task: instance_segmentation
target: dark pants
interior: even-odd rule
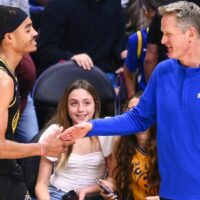
[[[25,199],[27,192],[26,184],[21,180],[17,178],[12,175],[8,174],[0,174],[0,199],[3,200],[25,200]]]
[[[85,200],[104,200],[104,198],[102,196],[98,195],[91,197],[86,197]]]
[[[62,200],[78,200],[78,197],[75,191],[74,190],[70,190],[70,191],[66,193],[62,196]],[[90,194],[86,196],[84,200],[103,200],[105,199],[101,196],[99,195],[101,194]],[[50,186],[52,190],[53,187],[53,190],[56,189],[54,186]],[[56,197],[55,199],[57,199]]]

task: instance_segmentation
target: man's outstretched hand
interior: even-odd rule
[[[74,140],[79,138],[83,138],[92,128],[92,124],[88,122],[83,122],[79,124],[77,124],[63,131],[59,136],[59,138],[63,140],[63,141]]]
[[[39,142],[41,146],[41,155],[44,156],[48,156],[56,158],[63,152],[66,147],[73,144],[75,142],[71,140],[65,141],[61,140],[59,137],[62,132],[63,134],[63,127],[61,127],[55,124],[52,124],[44,131],[39,140]]]

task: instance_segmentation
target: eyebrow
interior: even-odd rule
[[[81,100],[75,99],[70,99],[67,101],[83,101],[81,102],[90,101],[96,101],[94,99],[90,98],[86,98]]]
[[[87,99],[82,99],[83,101],[86,100],[93,100],[89,98],[85,98]],[[68,100],[73,100],[78,101],[78,99],[70,99]]]
[[[25,28],[26,29],[31,27],[32,25],[32,23],[30,23],[26,25]]]

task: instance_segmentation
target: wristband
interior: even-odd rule
[[[43,142],[39,142],[40,147],[41,151],[41,156],[44,156],[45,154],[45,149],[43,144],[41,143]]]

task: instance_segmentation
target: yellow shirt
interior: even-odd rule
[[[147,179],[148,179],[147,175],[149,168],[149,163],[150,159],[148,155],[144,153],[140,150],[136,148],[136,152],[132,160],[133,167],[132,174],[132,185],[131,183],[133,198],[134,196],[134,200],[145,200],[143,199],[147,196],[153,196],[157,194],[155,193],[150,193],[148,187],[148,183]]]

